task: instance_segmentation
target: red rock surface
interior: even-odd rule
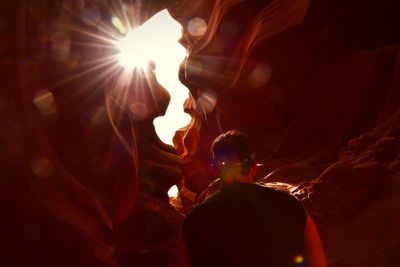
[[[91,40],[86,33],[97,32],[97,25],[106,25],[120,1],[35,1],[21,0],[1,2],[1,83],[0,106],[2,150],[0,156],[0,205],[3,217],[0,232],[2,243],[0,266],[116,266],[172,266],[176,235],[182,218],[165,199],[165,190],[183,176],[182,184],[198,194],[212,180],[208,168],[210,161],[209,144],[221,132],[235,128],[247,132],[254,141],[258,162],[263,163],[256,174],[259,181],[291,192],[299,198],[318,223],[330,266],[399,266],[398,255],[400,239],[398,208],[400,99],[398,0],[377,1],[339,0],[317,1],[295,0],[257,1],[176,1],[131,1],[131,7],[139,21],[143,21],[162,8],[166,8],[184,27],[182,42],[190,53],[181,67],[180,78],[193,95],[184,106],[193,119],[188,126],[178,131],[174,141],[175,149],[160,142],[151,124],[142,122],[163,114],[162,109],[147,109],[149,116],[138,119],[138,112],[128,111],[124,105],[110,105],[106,83],[110,78],[107,68],[101,64],[91,71],[89,62],[105,54],[114,52],[87,45]],[[193,37],[186,26],[193,17],[203,18],[208,24],[208,29],[202,37]],[[163,91],[153,80],[142,82],[139,87]],[[71,56],[63,59],[65,44],[71,45]],[[166,94],[160,93],[156,103],[165,103]],[[136,111],[144,106],[136,105]]]

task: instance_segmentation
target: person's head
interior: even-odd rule
[[[213,169],[216,174],[219,175],[224,183],[241,182],[252,182],[256,171],[256,167],[252,145],[248,136],[242,132],[235,130],[231,130],[217,137],[212,144],[211,148],[213,159]]]

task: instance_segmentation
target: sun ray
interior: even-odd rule
[[[63,38],[67,34],[69,44],[68,53],[74,49],[80,54],[84,53],[84,58],[78,61],[78,65],[68,66],[68,54],[62,58],[57,58],[62,68],[64,62],[70,73],[61,80],[56,81],[51,87],[61,86],[72,81],[85,80],[85,84],[80,85],[79,90],[74,90],[74,94],[85,94],[89,98],[88,91],[92,87],[97,89],[92,93],[95,95],[98,87],[97,83],[105,82],[112,77],[121,75],[121,69],[125,66],[129,70],[139,66],[143,69],[147,69],[147,63],[150,59],[156,63],[156,67],[150,76],[130,80],[130,87],[138,91],[138,97],[145,85],[139,84],[144,82],[151,86],[157,81],[171,93],[171,101],[165,116],[154,121],[157,133],[163,142],[172,144],[172,137],[177,129],[186,126],[191,117],[183,112],[183,104],[188,95],[188,90],[180,82],[178,76],[179,66],[186,55],[186,50],[178,42],[181,36],[181,25],[169,16],[166,9],[154,15],[143,24],[139,26],[140,18],[137,13],[137,8],[119,0],[108,5],[107,16],[92,21],[90,15],[98,14],[98,11],[88,14],[81,8],[75,9],[65,5],[63,9],[64,14],[59,21],[58,30],[62,35],[54,38]],[[63,52],[63,39],[55,39],[56,47],[55,53]],[[128,101],[126,92],[119,92],[116,98],[124,102]],[[129,67],[123,62],[133,61],[133,67]],[[137,47],[139,40],[143,45]],[[176,123],[176,126],[171,127],[171,123]],[[157,94],[150,97],[156,98]],[[94,75],[91,79],[89,75]],[[126,40],[125,44],[121,45]]]
[[[233,86],[232,82],[231,71],[221,71],[223,70],[235,68],[241,64],[241,60],[239,59],[232,58],[228,56],[220,56],[210,55],[204,54],[206,55],[196,55],[196,59],[193,60],[193,62],[186,63],[186,75],[188,75],[188,79],[190,82],[190,76],[192,75],[197,79],[199,79],[198,83],[205,83],[208,81],[216,81],[215,85],[216,84],[220,85],[224,84],[228,84],[229,86]],[[253,61],[246,61],[250,63]],[[203,63],[196,63],[201,62]]]
[[[113,27],[106,22],[102,21],[101,20],[95,28],[100,32],[95,33],[92,31],[94,30],[89,28],[86,30],[81,29],[87,27],[82,27],[82,25],[79,25],[68,20],[69,21],[64,21],[58,26],[61,28],[75,32],[81,33],[91,37],[99,40],[106,39],[108,39],[107,38],[103,36],[108,36],[113,40],[115,36],[115,32]],[[74,17],[80,19],[78,20],[83,20],[82,16],[73,11],[67,9],[66,12],[70,17]]]
[[[74,75],[69,76],[62,80],[52,85],[52,86],[56,87],[60,86],[65,83],[81,78],[86,75],[93,73],[93,72],[105,67],[116,68],[118,68],[118,65],[109,60],[109,58],[101,58],[93,61],[82,66],[80,68],[84,68],[89,65],[94,65],[93,67],[85,69],[84,71],[80,71],[80,72]],[[109,56],[112,58],[114,57]],[[98,79],[100,78],[99,76]]]
[[[85,30],[77,27],[77,26],[67,25],[69,26],[64,26],[63,29],[68,30],[72,32],[78,33],[88,37],[93,38],[93,41],[98,41],[110,44],[110,46],[114,46],[118,44],[117,36],[115,34],[111,33],[107,34],[111,37],[106,37],[97,33],[94,33],[88,30]]]

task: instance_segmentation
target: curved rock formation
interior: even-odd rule
[[[399,107],[400,101],[398,3],[394,0],[375,1],[237,0],[191,1],[79,1],[2,1],[0,28],[4,33],[1,49],[2,89],[0,101],[1,135],[4,145],[1,157],[1,202],[4,218],[0,236],[4,237],[4,253],[9,257],[1,257],[2,266],[28,266],[40,262],[42,266],[122,266],[136,264],[146,266],[168,266],[174,262],[174,242],[182,218],[167,201],[166,191],[174,182],[184,186],[194,194],[201,192],[212,178],[208,169],[210,158],[209,145],[220,132],[236,128],[248,133],[256,145],[257,162],[262,163],[257,176],[260,183],[290,191],[300,199],[319,224],[330,266],[398,266],[397,253],[399,248],[398,217],[394,212],[398,207],[399,139]],[[185,111],[193,117],[190,124],[176,133],[173,148],[160,142],[150,122],[162,113],[169,98],[153,78],[140,85],[157,91],[157,99],[149,101],[148,95],[127,97],[134,101],[121,102],[105,81],[110,79],[110,66],[98,59],[116,52],[102,46],[111,29],[110,20],[113,14],[125,10],[141,23],[165,7],[183,26],[182,42],[189,52],[181,67],[179,77],[192,93],[185,105]],[[158,110],[154,103],[163,103]]]

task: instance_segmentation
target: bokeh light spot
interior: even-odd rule
[[[112,23],[115,28],[122,34],[126,34],[127,31],[122,22],[118,17],[113,17],[112,19]]]
[[[304,257],[301,255],[296,255],[294,258],[294,262],[299,265],[301,266],[304,262]]]
[[[55,33],[51,36],[50,43],[50,52],[53,59],[57,61],[64,61],[68,58],[71,46],[71,41],[70,37],[67,33],[60,31]]]
[[[196,17],[196,18],[191,19],[188,23],[187,28],[188,31],[192,36],[197,37],[201,36],[205,34],[207,29],[207,24],[204,19]]]
[[[197,105],[200,110],[205,114],[207,114],[211,112],[214,109],[217,102],[217,98],[216,94],[210,91],[211,92],[205,92],[200,95],[197,101]]]
[[[54,173],[54,167],[51,161],[48,159],[42,156],[38,156],[34,158],[31,163],[31,169],[32,171],[38,178],[43,179],[50,178]]]
[[[54,114],[56,111],[56,103],[55,103],[53,94],[50,91],[46,90],[39,90],[34,94],[34,98],[33,101],[36,106],[41,114],[42,115],[44,116]]]
[[[94,110],[90,119],[90,120],[93,125],[101,125],[105,123],[107,118],[107,116],[106,111],[104,106],[101,106]]]
[[[65,62],[65,66],[71,69],[75,68],[80,64],[81,60],[81,53],[78,51],[72,51],[69,56],[67,60]]]
[[[267,84],[271,77],[272,73],[272,69],[270,65],[261,63],[261,64],[256,65],[250,75],[250,83],[252,87],[258,88],[263,86]]]
[[[132,118],[137,121],[142,120],[147,118],[149,111],[146,105],[140,102],[134,102],[134,103],[130,105],[129,109],[131,113]]]

